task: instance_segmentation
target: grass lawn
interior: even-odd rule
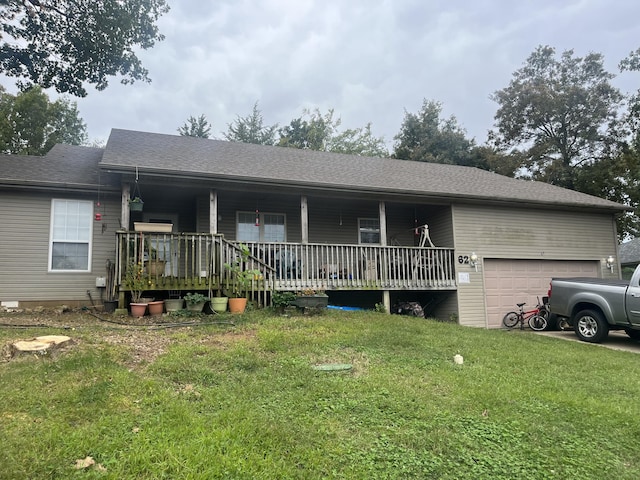
[[[236,326],[214,325],[159,329],[125,328],[101,322],[88,315],[71,330],[52,328],[0,328],[0,345],[42,334],[70,334],[75,344],[49,356],[24,356],[0,363],[0,479],[89,478],[138,479],[317,479],[321,478],[386,479],[640,479],[640,359],[636,354],[544,337],[528,331],[491,331],[414,318],[375,313],[331,311],[323,315],[282,317],[264,312],[252,312],[239,317],[215,317],[236,322]],[[328,363],[352,364],[352,370],[325,372],[311,367]],[[97,464],[77,470],[76,460],[92,457]],[[465,357],[463,366],[453,363],[456,353]]]

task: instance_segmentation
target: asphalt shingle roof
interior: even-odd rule
[[[57,144],[44,156],[8,155],[0,155],[0,185],[39,187],[51,187],[73,189],[94,189],[99,186],[106,187],[119,187],[118,176],[100,171],[99,165],[104,149],[98,148]]]
[[[635,238],[627,242],[619,245],[619,250],[620,262],[622,265],[629,264],[640,263],[640,238]]]
[[[627,207],[614,202],[544,183],[514,179],[475,168],[383,158],[364,157],[291,148],[267,146],[181,136],[113,129],[102,157],[102,166],[116,170],[133,171],[136,167],[143,171],[197,176],[203,178],[222,178],[267,184],[271,183],[325,188],[418,195],[434,198],[448,198],[556,205],[597,208],[622,211]]]

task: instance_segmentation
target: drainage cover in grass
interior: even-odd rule
[[[335,363],[331,364],[325,364],[317,365],[313,367],[315,370],[324,371],[340,371],[349,370],[353,367],[352,366],[351,364],[340,364]]]

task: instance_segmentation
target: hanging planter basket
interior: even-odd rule
[[[138,182],[138,169],[136,165],[136,173],[135,184],[133,192],[131,197],[129,200],[129,205],[130,211],[139,212],[143,211],[143,207],[144,203],[142,199]]]
[[[129,203],[130,211],[137,212],[142,212],[144,203],[139,197],[137,197],[129,201]]]

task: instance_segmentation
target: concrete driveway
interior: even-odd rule
[[[627,351],[635,353],[640,353],[640,341],[631,339],[622,331],[611,331],[604,342],[597,344],[591,344],[587,342],[581,342],[572,329],[566,331],[553,331],[539,332],[539,334],[571,341],[575,341],[590,345],[595,345],[612,349]]]

